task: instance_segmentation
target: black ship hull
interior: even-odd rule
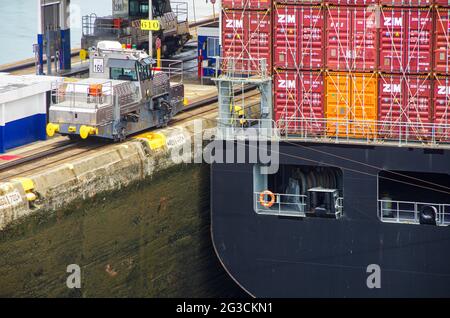
[[[396,199],[409,201],[450,203],[447,185],[438,186],[439,178],[422,181],[428,175],[448,176],[450,172],[450,150],[438,150],[389,146],[361,146],[306,143],[292,144],[282,143],[279,148],[281,165],[300,165],[314,168],[331,166],[342,170],[343,216],[338,219],[311,217],[297,217],[274,215],[262,215],[255,212],[254,164],[213,164],[211,169],[212,199],[212,236],[217,255],[232,278],[249,294],[256,297],[450,297],[450,227],[436,225],[399,223],[393,217],[393,222],[382,222],[379,215],[380,197],[380,185],[387,188]],[[378,286],[368,285],[368,279],[371,275],[371,265],[379,266]],[[397,172],[380,179],[384,171]],[[408,171],[408,178],[402,175]]]

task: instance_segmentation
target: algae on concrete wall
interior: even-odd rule
[[[93,200],[77,203],[67,210],[50,213],[42,213],[26,218],[22,223],[11,226],[0,234],[0,297],[211,297],[244,296],[244,294],[226,274],[215,256],[210,239],[209,184],[209,167],[205,165],[184,165],[162,172],[153,178],[117,192],[99,196]],[[66,285],[67,267],[70,263],[81,266],[82,289],[69,290]]]

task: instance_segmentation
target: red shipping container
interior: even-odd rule
[[[434,0],[434,3],[437,5],[445,7],[450,7],[450,0]]]
[[[404,79],[403,75],[380,75],[379,79],[378,98],[378,126],[377,128],[379,136],[383,138],[398,138],[400,134],[404,132],[401,128],[404,121]]]
[[[338,71],[375,71],[377,67],[377,27],[376,23],[377,19],[377,11],[371,7],[329,7],[326,9],[327,13],[326,40],[326,65],[329,70]]]
[[[431,71],[432,56],[433,12],[431,8],[424,9],[420,8],[382,8],[381,13],[380,40],[380,56],[379,69],[384,72],[391,73],[415,73],[413,74],[427,73]]]
[[[343,5],[356,6],[363,6],[374,5],[378,3],[378,0],[327,0],[324,2],[334,5],[338,5],[345,6]]]
[[[389,6],[411,6],[409,7],[429,6],[433,4],[433,0],[380,0],[380,4],[382,5]]]
[[[275,10],[275,20],[274,61],[275,67],[285,69],[294,69],[298,70],[302,69],[315,70],[323,68],[324,61],[323,56],[323,39],[324,17],[322,8],[315,6],[291,6],[277,6]]]
[[[270,9],[272,4],[272,0],[222,0],[222,6],[223,8],[232,9],[246,9],[265,10]]]
[[[321,72],[314,72],[304,71],[298,72],[294,70],[287,70],[285,71],[277,71],[275,75],[275,106],[274,110],[276,123],[283,133],[296,134],[310,134],[317,135],[324,134],[325,127],[324,116],[324,80]]]
[[[434,100],[433,121],[435,125],[435,129],[436,141],[446,142],[450,142],[450,77],[437,77],[434,81]]]
[[[228,58],[245,59],[245,62],[235,67],[245,70],[255,70],[259,67],[258,60],[265,58],[270,75],[272,70],[272,37],[271,10],[263,11],[233,10],[223,10],[222,23],[222,43],[223,57]]]
[[[450,9],[437,9],[436,12],[436,26],[434,48],[434,69],[436,73],[443,74],[448,74],[450,71],[450,31]]]
[[[313,5],[322,4],[323,1],[321,0],[279,0],[275,2],[278,4],[287,4],[304,5]]]
[[[389,139],[416,140],[426,140],[430,139],[432,134],[431,119],[432,104],[431,95],[431,87],[432,81],[427,77],[412,75],[385,74],[379,77],[379,99],[378,122],[378,133],[380,137]]]

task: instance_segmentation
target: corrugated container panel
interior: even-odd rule
[[[449,142],[450,140],[450,77],[437,77],[434,81],[434,98],[433,121],[436,125],[435,132],[437,141]]]
[[[382,8],[381,13],[380,40],[380,63],[379,68],[382,72],[393,73],[427,73],[431,71],[432,61],[433,10],[431,8]]]
[[[258,59],[265,58],[267,62],[268,68],[270,70],[272,70],[272,49],[273,51],[272,42],[272,17],[271,10],[260,12],[249,12],[248,23],[249,27],[248,32],[248,43],[249,59]],[[255,63],[250,67],[253,69],[257,68],[259,64]]]
[[[434,48],[434,69],[436,73],[443,74],[448,74],[450,71],[450,9],[437,9],[436,12],[436,26]]]
[[[326,65],[329,70],[338,71],[374,71],[377,67],[377,11],[370,7],[356,7],[340,6],[338,7],[329,7],[326,9],[327,13],[326,38]]]
[[[306,71],[298,72],[294,70],[288,70],[284,71],[277,71],[275,75],[275,119],[281,131],[288,132],[291,134],[322,134],[324,130],[324,111],[323,107],[324,103],[324,80],[321,72],[310,72]]]
[[[223,56],[226,57],[245,58],[248,56],[247,51],[247,43],[245,42],[247,37],[244,26],[244,16],[245,16],[243,11],[234,11],[229,10],[223,11],[222,38]]]
[[[224,58],[231,57],[241,59],[256,59],[266,58],[268,69],[271,70],[272,56],[272,37],[271,10],[261,11],[235,10],[222,10],[222,39],[222,49]],[[236,67],[249,68],[254,69],[258,67],[257,62],[250,65],[239,65]]]
[[[404,100],[405,94],[404,76],[396,74],[384,74],[379,76],[379,92],[378,129],[378,133],[381,138],[397,138],[400,134],[402,132],[401,125],[404,121],[404,106],[405,102]]]
[[[276,68],[289,69],[301,69],[318,70],[323,68],[324,59],[323,56],[323,42],[324,20],[323,9],[318,6],[303,6],[285,5],[275,7],[275,19],[274,62]]]
[[[329,73],[326,77],[326,105],[327,135],[332,136],[338,135],[342,137],[359,138],[373,138],[376,134],[377,106],[377,78],[376,74],[349,73],[340,72],[338,73]]]
[[[432,103],[431,99],[432,81],[428,78],[423,76],[411,75],[385,74],[380,76],[379,83],[379,121],[378,132],[380,137],[399,139],[414,139],[425,140],[431,136],[431,119]]]
[[[413,76],[407,76],[405,81],[406,89],[405,96],[406,104],[405,109],[407,126],[406,134],[408,139],[416,139],[421,140],[428,139],[431,134],[431,122],[432,100],[431,98],[432,94],[432,81],[427,77],[411,75]]]
[[[440,6],[446,7],[450,7],[450,0],[434,0],[434,3]]]
[[[380,0],[380,4],[382,5],[389,6],[408,6],[412,7],[417,6],[429,6],[433,4],[433,0]]]
[[[248,9],[263,10],[270,9],[272,4],[272,0],[222,0],[222,6],[223,8],[232,9]]]
[[[311,5],[322,4],[323,0],[279,0],[275,2],[278,4],[287,4],[304,5]]]
[[[358,6],[366,6],[378,4],[378,0],[326,0],[323,2],[330,4],[335,5],[339,5],[343,6],[345,5]]]

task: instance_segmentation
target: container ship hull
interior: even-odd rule
[[[278,176],[269,181],[268,189],[283,191],[285,185],[293,180],[292,175],[297,175],[297,187],[290,187],[298,194],[298,188],[318,187],[331,184],[339,190],[342,199],[342,215],[338,218],[326,218],[300,213],[296,214],[282,213],[282,204],[272,206],[274,213],[258,213],[258,195],[255,191],[255,164],[213,164],[211,169],[212,203],[212,237],[216,252],[224,267],[232,278],[250,295],[258,297],[450,297],[450,257],[447,253],[450,248],[450,229],[446,226],[450,221],[449,209],[448,178],[450,174],[450,149],[430,149],[377,145],[355,145],[282,142],[279,147],[280,165]],[[427,209],[420,202],[436,203],[440,211],[438,225],[423,222],[421,213]],[[322,177],[311,178],[310,171],[323,171],[330,166],[340,173],[322,173]],[[335,175],[338,180],[330,183],[330,175]],[[299,166],[302,173],[292,173]],[[381,201],[389,197],[389,203]]]

